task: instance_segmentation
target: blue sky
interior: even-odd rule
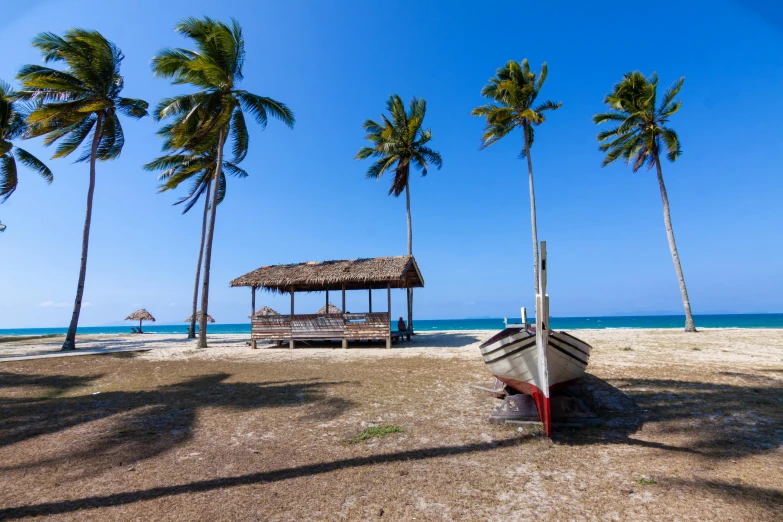
[[[249,313],[249,289],[228,289],[228,280],[264,264],[405,254],[405,201],[387,196],[388,179],[377,183],[363,179],[367,164],[352,159],[363,143],[362,120],[380,115],[391,92],[428,100],[427,124],[444,159],[443,169],[414,179],[411,187],[415,253],[427,284],[416,296],[417,318],[506,317],[533,302],[528,198],[525,163],[518,159],[522,136],[510,136],[484,152],[478,149],[483,123],[468,112],[483,101],[478,91],[505,61],[527,57],[535,68],[547,60],[550,72],[543,96],[564,103],[538,131],[533,151],[540,237],[549,243],[551,312],[554,316],[681,313],[681,302],[664,230],[659,192],[653,172],[633,173],[622,165],[601,168],[591,116],[602,109],[603,96],[626,70],[657,71],[664,85],[684,75],[683,108],[672,121],[682,140],[684,155],[674,164],[663,164],[680,254],[694,312],[783,312],[781,126],[783,99],[783,9],[773,2],[724,0],[682,2],[651,17],[647,5],[626,3],[621,10],[591,2],[499,2],[491,9],[467,2],[214,2],[173,0],[166,2],[31,1],[5,6],[0,28],[0,78],[12,81],[20,64],[42,62],[29,43],[35,33],[76,27],[96,28],[124,50],[125,95],[155,102],[183,89],[151,77],[149,61],[158,48],[185,45],[172,28],[184,16],[236,17],[244,27],[247,49],[244,89],[284,101],[297,113],[294,131],[272,121],[265,131],[251,125],[251,151],[243,165],[251,178],[230,181],[226,201],[218,209],[209,312],[220,322],[243,322]],[[200,229],[199,211],[182,216],[174,193],[156,194],[156,176],[139,168],[160,152],[155,123],[151,119],[123,122],[127,141],[120,159],[99,165],[82,326],[111,323],[144,305],[162,322],[177,322],[188,316]],[[9,228],[0,238],[0,328],[68,325],[75,290],[88,177],[88,166],[61,159],[48,161],[56,177],[52,186],[24,170],[18,191],[0,207],[0,219]],[[318,309],[322,293],[298,297],[298,311]],[[285,311],[288,298],[261,294],[257,301]],[[348,293],[348,310],[362,310],[366,293]],[[33,140],[21,144],[43,159],[52,155]],[[404,297],[400,290],[393,297],[393,315],[403,315]]]

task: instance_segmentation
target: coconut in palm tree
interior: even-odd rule
[[[17,94],[10,85],[0,80],[0,202],[6,201],[18,187],[18,176],[17,161],[31,170],[35,171],[48,183],[53,182],[53,175],[49,168],[34,156],[23,149],[13,144],[12,140],[22,138],[27,130],[26,119],[31,109],[17,100]]]
[[[96,31],[70,28],[62,37],[51,33],[42,33],[34,38],[32,45],[41,51],[45,63],[62,63],[65,67],[61,70],[39,65],[25,65],[16,76],[23,88],[18,97],[34,102],[36,106],[27,117],[28,130],[24,133],[26,138],[44,136],[43,145],[59,144],[53,158],[67,157],[84,145],[76,161],[90,163],[86,213],[83,231],[80,270],[74,307],[63,350],[75,350],[75,338],[84,291],[97,160],[105,161],[117,158],[121,153],[124,143],[124,133],[119,118],[120,114],[136,119],[146,116],[148,105],[145,101],[119,96],[125,84],[119,68],[124,57],[119,48]]]
[[[295,117],[286,105],[271,98],[256,95],[237,87],[243,77],[242,72],[245,55],[244,40],[241,28],[235,19],[229,25],[206,17],[202,19],[187,18],[175,27],[177,32],[193,41],[197,50],[164,48],[153,59],[152,67],[156,76],[172,79],[173,84],[190,84],[197,92],[162,100],[155,111],[157,119],[170,119],[170,150],[202,152],[216,145],[216,158],[213,179],[219,179],[224,165],[223,158],[225,143],[231,139],[235,164],[247,154],[249,139],[244,114],[248,113],[264,128],[270,115],[290,127],[294,125]],[[210,266],[217,204],[220,190],[212,190],[210,208],[205,245],[198,347],[207,347],[207,324]]]
[[[426,113],[426,100],[412,97],[407,111],[399,95],[393,94],[387,102],[388,114],[381,114],[381,123],[367,119],[363,126],[367,138],[373,145],[359,149],[355,159],[374,158],[374,162],[368,169],[366,178],[378,180],[388,171],[394,172],[388,194],[398,198],[404,191],[406,198],[408,256],[412,256],[412,225],[410,203],[410,169],[412,165],[426,177],[430,163],[439,169],[443,166],[440,154],[427,146],[432,139],[431,129],[424,129],[423,124]],[[413,291],[410,287],[407,292],[408,304],[408,328],[412,330]]]
[[[663,178],[660,157],[663,151],[670,162],[674,162],[681,154],[681,147],[678,135],[668,124],[670,117],[680,109],[682,102],[675,99],[684,83],[682,78],[665,91],[661,102],[657,105],[657,93],[658,79],[655,72],[649,79],[638,71],[625,74],[623,78],[604,99],[610,111],[595,115],[592,120],[597,124],[611,121],[616,127],[600,132],[597,137],[601,151],[607,153],[601,166],[607,166],[620,158],[636,172],[646,164],[648,170],[655,168],[663,205],[664,222],[668,241],[679,285],[685,313],[685,332],[696,332],[686,286],[672,226],[668,197]]]
[[[493,102],[473,109],[471,115],[486,118],[486,125],[482,140],[481,149],[485,149],[518,128],[522,131],[523,145],[520,156],[527,159],[533,250],[534,285],[535,293],[539,294],[538,259],[538,246],[536,208],[531,148],[534,141],[535,128],[545,121],[545,111],[559,109],[563,104],[559,102],[547,101],[541,103],[537,101],[547,77],[548,71],[546,62],[542,64],[540,73],[532,72],[526,58],[519,63],[510,61],[498,70],[495,77],[491,78],[482,90],[480,94]]]

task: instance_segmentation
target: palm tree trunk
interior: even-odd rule
[[[192,304],[192,312],[189,332],[188,333],[188,338],[193,339],[196,337],[195,332],[196,317],[198,301],[199,286],[204,248],[208,213],[210,199],[211,179],[207,185],[202,224],[202,228],[197,267],[195,278],[194,289]]]
[[[412,226],[410,204],[410,197],[409,178],[406,182],[406,199],[407,221],[408,243],[408,255],[412,257]],[[413,288],[407,288],[408,314],[408,328],[411,332],[413,329],[412,317],[413,301]]]
[[[86,274],[89,240],[95,183],[96,173],[96,155],[101,133],[103,117],[103,113],[99,113],[97,119],[91,151],[90,162],[90,172],[85,221],[83,230],[81,260],[77,289],[71,321],[68,330],[62,349],[64,351],[75,350],[75,337],[82,304]]]
[[[680,288],[686,317],[685,328],[685,332],[696,332],[687,290],[675,241],[671,219],[667,193],[664,183],[660,161],[656,158],[657,175],[663,204],[663,210],[665,226],[669,245],[675,268]]]
[[[538,259],[538,248],[537,229],[536,208],[534,187],[532,162],[530,150],[529,129],[529,123],[524,123],[524,139],[525,153],[528,165],[529,190],[530,202],[533,249],[534,261],[533,265],[534,271],[534,286],[535,294],[539,294]]]
[[[211,260],[212,246],[214,234],[216,211],[218,200],[220,177],[222,166],[223,150],[229,126],[225,125],[220,132],[216,166],[214,180],[214,187],[212,193],[212,199],[209,220],[209,226],[207,230],[204,261],[204,268],[201,303],[201,314],[199,320],[199,327],[198,348],[207,348],[207,325],[209,282]]]

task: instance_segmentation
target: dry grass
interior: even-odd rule
[[[313,520],[573,519],[620,520],[775,520],[783,502],[783,333],[735,331],[691,335],[662,332],[581,335],[597,347],[583,390],[605,423],[599,428],[557,433],[552,440],[485,422],[496,400],[466,388],[468,384],[490,382],[480,359],[403,356],[404,350],[384,351],[383,360],[330,358],[294,357],[275,361],[151,360],[131,355],[69,358],[2,363],[0,371],[0,520],[50,514],[62,519]],[[351,445],[344,442],[371,426],[396,425],[405,431]]]

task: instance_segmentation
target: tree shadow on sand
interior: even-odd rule
[[[0,466],[0,471],[45,466],[73,460],[82,463],[85,474],[101,473],[109,456],[111,462],[132,463],[159,455],[191,439],[199,408],[209,407],[243,411],[314,404],[322,420],[337,417],[352,407],[353,401],[326,395],[328,387],[344,383],[313,381],[283,381],[254,383],[226,382],[231,376],[225,372],[191,378],[179,383],[141,391],[111,391],[97,394],[22,401],[15,398],[0,398],[0,447],[73,428],[95,421],[109,422],[96,438],[85,440],[74,438],[71,451],[60,452],[54,457],[12,466]],[[76,384],[58,376],[50,378],[61,386],[83,384],[98,377],[84,378]],[[45,377],[32,375],[26,383],[21,379],[16,385],[39,385]]]
[[[579,397],[602,418],[602,426],[578,431],[556,431],[552,439],[559,443],[579,445],[601,442],[630,444],[696,454],[713,459],[731,459],[773,451],[783,444],[783,388],[779,380],[763,376],[742,374],[749,384],[741,386],[736,385],[661,379],[617,379],[612,384],[588,374],[576,388]],[[679,437],[685,444],[675,445],[643,440],[631,437],[645,424],[655,424],[658,433]]]
[[[356,457],[247,474],[189,482],[189,483],[95,496],[86,498],[49,502],[25,506],[0,508],[0,520],[67,513],[104,507],[124,505],[155,499],[255,484],[263,484],[328,473],[343,469],[367,467],[396,462],[412,462],[460,455],[494,451],[524,443],[519,439],[506,440],[449,446],[431,447],[385,454]]]

